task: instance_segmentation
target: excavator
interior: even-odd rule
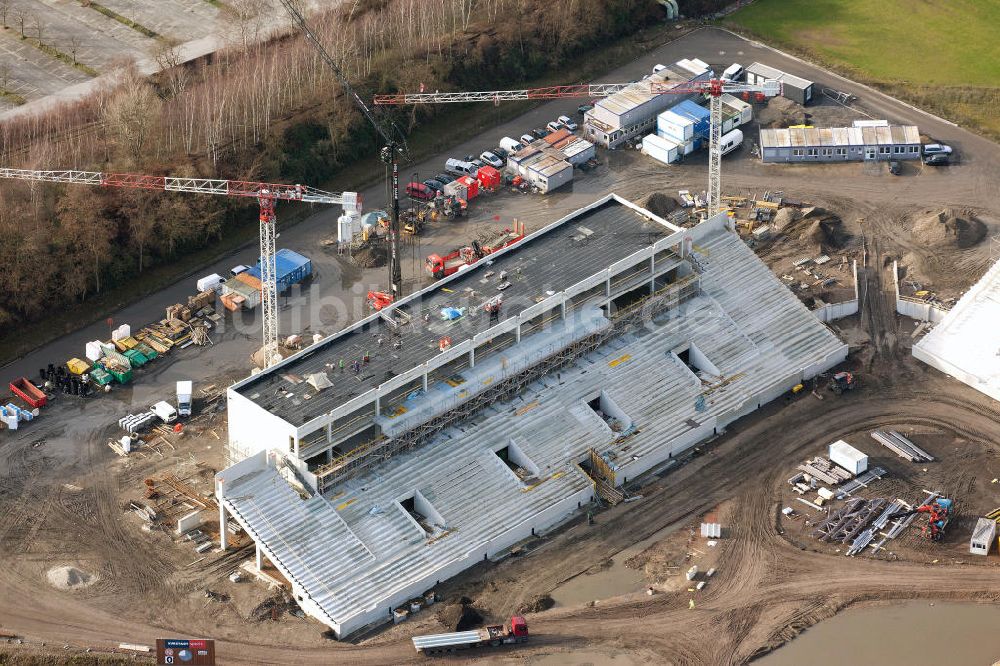
[[[887,519],[892,520],[905,517],[917,513],[928,513],[928,523],[922,530],[923,535],[933,541],[943,540],[945,528],[949,522],[953,504],[951,499],[939,497],[926,504],[918,506],[912,509],[891,514]]]

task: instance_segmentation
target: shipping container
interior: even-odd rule
[[[11,391],[22,399],[30,406],[34,408],[41,408],[47,404],[47,398],[44,392],[37,387],[24,377],[20,377],[10,382],[9,387]]]
[[[294,251],[284,248],[278,250],[275,255],[276,281],[278,294],[288,290],[292,285],[300,283],[312,275],[312,263],[310,259]],[[260,263],[246,272],[257,279],[257,289],[261,289],[259,281],[261,276]]]
[[[829,445],[829,457],[831,461],[856,476],[864,472],[868,469],[868,458],[869,457],[843,440],[839,440]]]

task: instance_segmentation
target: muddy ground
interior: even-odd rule
[[[911,359],[914,323],[894,314],[891,263],[899,259],[907,278],[946,301],[968,287],[988,265],[1000,210],[991,194],[1000,174],[996,145],[923,117],[929,135],[957,145],[960,163],[937,171],[909,162],[899,177],[860,165],[761,165],[745,147],[724,161],[725,194],[749,196],[778,191],[826,212],[799,220],[756,248],[777,274],[797,276],[790,263],[801,257],[832,256],[822,269],[837,277],[839,284],[799,290],[803,300],[838,301],[853,291],[843,259],[858,260],[861,313],[833,326],[853,348],[847,365],[861,376],[862,389],[840,398],[806,392],[774,403],[738,422],[686,463],[629,488],[642,499],[596,512],[592,526],[583,514],[554,533],[526,544],[512,558],[475,567],[441,587],[442,606],[344,644],[324,639],[319,625],[279,603],[261,582],[230,583],[228,574],[253,554],[251,549],[196,555],[191,544],[160,528],[147,531],[126,501],[145,498],[145,479],[172,474],[199,495],[211,491],[211,470],[223,465],[224,417],[203,396],[196,424],[151,452],[122,461],[106,444],[122,411],[160,399],[175,379],[196,377],[199,387],[221,387],[244,374],[257,329],[252,321],[218,332],[213,348],[182,350],[149,369],[134,386],[86,403],[60,399],[36,422],[16,434],[0,432],[0,631],[19,634],[25,643],[2,646],[14,656],[112,650],[121,642],[151,644],[158,636],[213,636],[225,663],[405,663],[417,661],[408,636],[445,629],[446,607],[465,597],[485,620],[501,620],[518,609],[528,609],[533,641],[521,649],[476,654],[496,663],[737,664],[780,645],[803,629],[851,605],[921,597],[995,601],[1000,575],[996,556],[974,559],[963,554],[972,517],[999,504],[994,442],[1000,441],[1000,411],[984,397]],[[841,436],[860,445],[893,474],[871,490],[914,498],[923,487],[950,493],[960,513],[944,544],[930,545],[911,534],[891,545],[896,558],[847,557],[809,539],[797,522],[778,520],[789,499],[786,481],[796,464]],[[534,229],[612,190],[636,201],[652,193],[703,189],[707,161],[701,155],[676,166],[661,166],[634,151],[601,152],[602,166],[548,197],[503,193],[477,201],[469,221],[439,225],[404,251],[410,288],[420,285],[423,255],[460,244],[483,228],[517,217]],[[306,222],[282,237],[299,248],[311,247],[320,287],[348,303],[344,311],[325,305],[296,325],[295,306],[315,303],[307,293],[285,301],[282,331],[331,332],[362,312],[360,294],[383,281],[383,271],[358,269],[318,244],[332,233],[332,224]],[[644,577],[630,594],[550,608],[545,598],[575,577],[614,566],[622,551],[649,538],[650,544],[622,559]],[[876,427],[904,429],[941,458],[926,473],[867,444],[867,431]],[[649,59],[705,53],[711,62],[750,57],[756,47],[719,32],[692,35]],[[862,95],[861,106],[895,121],[915,113],[882,98]],[[707,514],[714,514],[726,529],[714,548],[692,533]],[[718,569],[702,591],[690,592],[682,573],[693,563]],[[822,101],[810,109],[814,124],[845,121],[842,108]],[[978,242],[960,223],[974,219],[986,228]],[[498,137],[480,137],[480,151]],[[554,116],[567,110],[553,105],[545,112]]]

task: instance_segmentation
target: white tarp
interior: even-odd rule
[[[326,373],[313,373],[308,376],[306,381],[318,391],[320,391],[333,386],[333,385]]]

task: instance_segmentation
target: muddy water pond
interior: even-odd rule
[[[761,666],[842,666],[846,663],[875,664],[882,666],[939,666],[945,664],[968,666],[990,666],[1000,658],[1000,605],[915,601],[894,605],[848,610],[807,630],[789,643],[754,663]]]

